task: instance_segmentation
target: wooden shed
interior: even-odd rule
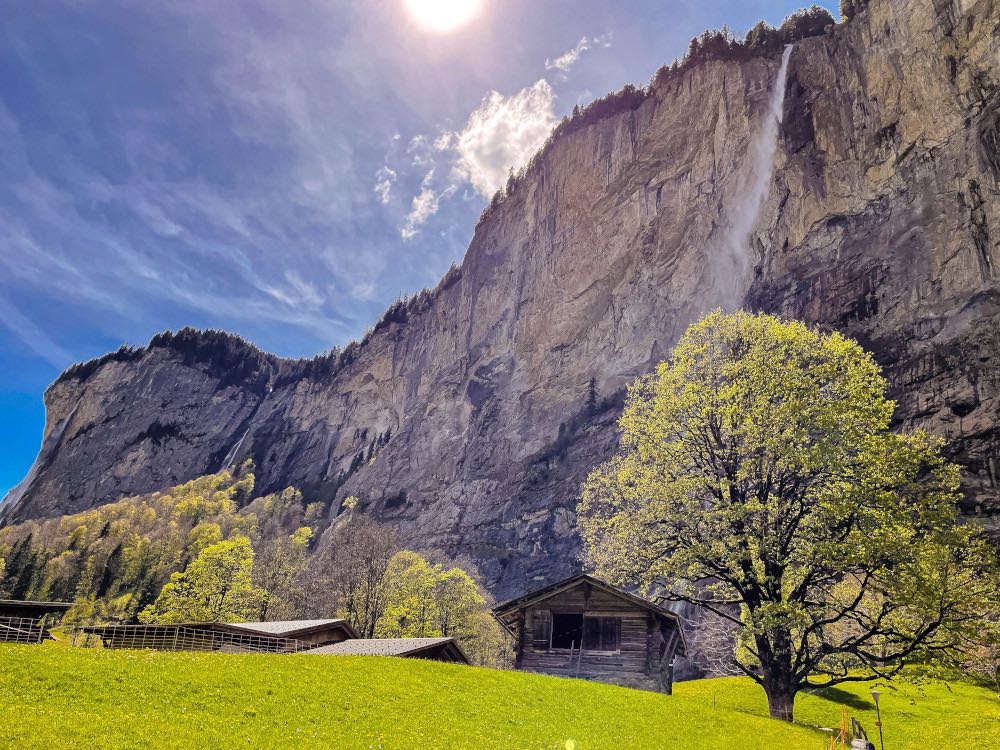
[[[676,614],[647,600],[613,586],[590,575],[580,574],[497,606],[493,612],[515,638],[516,658],[515,667],[520,670],[567,677],[574,677],[670,693],[674,658],[685,654],[684,637]]]

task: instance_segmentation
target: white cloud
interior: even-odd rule
[[[582,54],[589,48],[589,41],[586,36],[581,38],[574,48],[559,56],[553,59],[546,59],[545,64],[546,70],[558,70],[564,72],[568,72],[577,61]]]
[[[470,116],[463,130],[455,134],[454,147],[458,155],[456,173],[466,179],[482,194],[489,197],[505,182],[510,169],[519,170],[541,146],[556,123],[554,108],[554,93],[548,81],[542,79],[507,98],[494,90],[484,98],[481,104]]]
[[[431,169],[422,180],[420,192],[412,200],[411,209],[400,232],[402,239],[408,240],[414,237],[425,222],[439,210],[440,201],[454,193],[458,188],[452,184],[440,191],[436,191],[431,187],[435,169]]]
[[[451,147],[455,136],[455,134],[451,132],[443,132],[434,140],[434,148],[439,151],[445,151]]]
[[[600,47],[611,47],[612,32],[594,38],[582,37],[575,47],[554,59],[546,59],[545,64],[546,70],[557,70],[564,74],[572,68],[579,59],[583,53],[595,46]]]
[[[386,166],[382,166],[376,173],[376,181],[374,190],[382,204],[387,204],[389,201],[391,188],[397,177],[397,172]]]
[[[411,158],[411,166],[428,166],[433,164],[433,156],[434,146],[430,141],[428,137],[424,135],[417,135],[411,139],[407,147],[406,152]]]

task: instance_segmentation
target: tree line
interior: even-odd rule
[[[344,512],[330,524],[323,503],[310,503],[294,488],[254,498],[253,462],[249,460],[236,470],[204,476],[165,491],[126,499],[82,513],[0,529],[0,598],[73,601],[64,624],[227,622],[330,617],[345,617],[363,637],[455,636],[475,663],[505,667],[511,660],[511,643],[490,612],[491,600],[476,579],[477,571],[469,561],[452,561],[437,553],[407,550],[395,530],[358,511],[356,498],[347,498]]]

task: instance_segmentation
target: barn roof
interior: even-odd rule
[[[500,617],[544,600],[573,587],[585,582],[630,602],[641,608],[679,622],[679,616],[674,612],[643,598],[608,583],[589,574],[578,574],[571,577],[500,604],[493,609],[494,613]]]
[[[0,610],[5,608],[27,610],[34,610],[40,613],[63,612],[71,608],[74,604],[70,602],[59,602],[39,601],[0,599]]]
[[[426,638],[393,638],[371,639],[353,639],[309,650],[309,654],[379,656],[415,656],[438,647],[447,646],[454,649],[460,661],[469,662],[453,637],[428,637]]]
[[[251,633],[291,638],[334,627],[340,627],[345,630],[350,638],[357,638],[358,634],[346,619],[336,618],[327,619],[254,622],[228,623],[224,624],[225,628],[246,631]]]

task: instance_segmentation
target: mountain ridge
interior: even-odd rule
[[[264,491],[294,484],[335,513],[342,498],[353,493],[377,516],[396,522],[406,535],[478,560],[494,593],[505,595],[573,571],[579,564],[574,512],[579,482],[617,444],[613,423],[623,387],[663,358],[686,325],[716,306],[747,306],[842,330],[873,350],[893,382],[900,428],[925,427],[944,436],[965,470],[966,512],[996,513],[1000,385],[992,374],[1000,297],[996,279],[999,168],[994,149],[1000,128],[997,33],[1000,11],[995,0],[874,0],[849,23],[797,43],[791,56],[774,180],[746,242],[751,271],[745,285],[731,288],[733,265],[723,242],[778,64],[774,57],[708,61],[655,82],[643,102],[554,139],[506,197],[480,221],[461,268],[448,272],[435,289],[390,307],[363,341],[312,360],[285,360],[249,345],[245,359],[226,365],[237,344],[214,333],[201,350],[188,332],[63,375],[46,391],[46,440],[32,473],[4,506],[4,521],[77,510],[93,503],[173,484],[253,455]],[[590,391],[606,408],[587,408]]]

